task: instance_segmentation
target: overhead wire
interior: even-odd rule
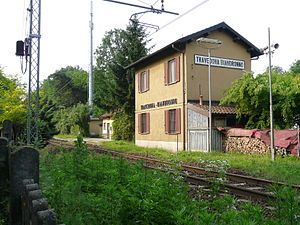
[[[157,3],[159,0],[156,0],[153,4],[149,5],[151,4],[148,4],[149,6],[154,7]],[[146,14],[141,14],[139,18],[137,19],[139,20]]]
[[[199,7],[203,5],[209,1],[211,0],[205,0],[200,3],[196,5],[190,9],[174,19],[169,22],[161,27],[156,31],[155,31],[148,36],[149,37],[150,37],[154,34],[158,32],[171,24],[183,17]]]

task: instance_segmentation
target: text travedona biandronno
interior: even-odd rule
[[[229,68],[235,69],[239,69],[243,70],[245,68],[245,64],[244,61],[240,60],[223,58],[215,57],[211,57],[211,66]],[[209,63],[209,57],[207,56],[199,55],[195,55],[195,64],[200,65],[208,65]]]

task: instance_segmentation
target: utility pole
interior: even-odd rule
[[[41,18],[41,0],[30,0],[30,7],[28,10],[30,13],[30,25],[29,36],[26,40],[28,46],[29,64],[29,70],[28,93],[28,99],[27,122],[27,144],[37,144],[39,139],[39,125],[38,127],[39,119],[39,82],[40,60],[40,42],[41,34],[40,36]]]
[[[90,107],[90,111],[93,105],[93,1],[91,1],[90,16],[90,65],[89,78],[88,95],[88,103]]]
[[[271,53],[272,55],[271,50],[270,31],[270,26],[268,29],[268,44],[269,56],[268,54],[269,60],[269,70],[268,68],[269,76],[269,97],[270,115],[270,129],[271,147],[271,158],[273,162],[275,159],[274,141],[274,136],[273,119],[273,111],[272,94],[272,74]]]

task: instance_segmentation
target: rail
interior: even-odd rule
[[[175,165],[174,163],[160,160],[156,158],[151,158],[144,156],[136,155],[114,151],[108,150],[98,145],[88,144],[89,147],[96,152],[102,154],[108,154],[114,157],[122,157],[128,160],[133,161],[143,160],[145,163],[145,167],[152,169],[157,169],[165,171],[171,171],[167,168],[181,168],[181,176],[185,178],[189,183],[199,185],[209,185],[214,181],[210,178],[218,178],[219,173],[215,171],[207,170],[203,168],[182,164]],[[225,181],[223,187],[231,193],[237,196],[251,200],[261,202],[259,201],[265,202],[275,197],[272,192],[268,191],[269,187],[274,185],[279,186],[283,186],[288,185],[284,183],[272,181],[270,180],[230,173],[225,173]],[[53,139],[49,141],[50,144],[59,146],[63,147],[72,148],[75,144],[65,141]],[[298,185],[291,186],[299,192],[300,190],[300,186]]]

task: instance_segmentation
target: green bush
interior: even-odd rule
[[[88,123],[89,113],[89,109],[87,105],[83,104],[77,104],[75,106],[58,110],[54,115],[53,121],[55,122],[55,126],[58,131],[62,134],[73,134],[72,132],[77,133],[74,135],[78,135],[77,130],[76,125],[80,128],[80,133],[84,135],[84,136],[88,136],[89,132]]]
[[[56,148],[43,155],[41,163],[41,179],[42,189],[48,199],[51,206],[57,213],[61,223],[76,225],[123,224],[142,224],[146,225],[153,224],[212,225],[268,225],[299,224],[299,202],[295,200],[295,192],[281,190],[277,202],[278,209],[274,218],[266,218],[261,208],[252,204],[237,204],[234,198],[228,196],[223,197],[217,196],[210,198],[200,193],[192,199],[189,195],[189,189],[180,176],[156,171],[145,170],[142,162],[133,165],[122,159],[113,159],[108,156],[98,155],[89,153],[86,145],[83,141],[82,137],[78,137],[75,149],[71,151],[60,148]],[[280,201],[286,197],[285,205]]]
[[[114,128],[113,135],[113,139],[118,140],[123,140],[132,141],[134,138],[135,124],[134,115],[131,115],[124,112],[119,112],[115,114],[113,118],[113,130]]]

